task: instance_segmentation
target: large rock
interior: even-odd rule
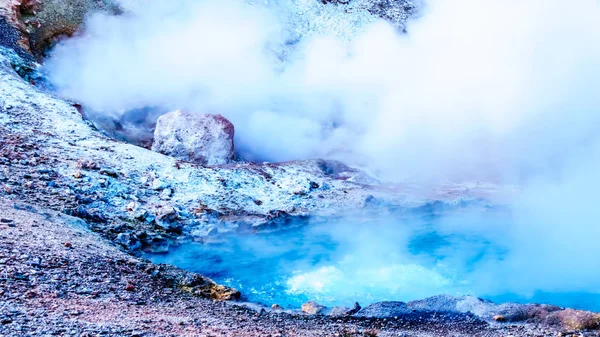
[[[0,45],[13,49],[22,56],[31,55],[40,58],[48,48],[52,46],[56,40],[64,36],[72,36],[84,23],[87,16],[93,12],[102,12],[110,14],[117,14],[122,12],[114,0],[0,0],[0,39]]]
[[[186,161],[204,165],[214,165],[225,164],[234,159],[234,126],[222,116],[217,114],[196,114],[181,110],[177,110],[159,117],[154,134],[152,150],[167,155]]]
[[[600,329],[600,314],[590,312],[568,309],[556,311],[549,314],[546,318],[545,322],[546,324],[561,327],[564,329],[573,330],[596,330]]]
[[[561,310],[560,307],[550,305],[506,303],[499,304],[486,300],[471,296],[461,296],[457,297],[448,295],[440,295],[421,300],[413,301],[407,304],[408,308],[421,311],[430,311],[458,313],[469,313],[485,320],[490,320],[512,322],[525,322],[538,323],[543,321],[549,315],[554,312]]]

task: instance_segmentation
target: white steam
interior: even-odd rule
[[[377,171],[386,179],[477,179],[518,178],[560,162],[570,149],[593,138],[600,118],[596,110],[600,105],[600,96],[594,91],[600,83],[600,15],[597,0],[578,0],[567,5],[561,1],[481,1],[473,0],[431,1],[419,18],[408,24],[408,34],[400,34],[392,26],[360,12],[343,13],[343,6],[323,6],[317,1],[300,0],[268,5],[252,5],[238,1],[177,1],[173,2],[149,1],[132,13],[116,17],[92,16],[85,33],[58,46],[47,66],[61,94],[79,101],[91,109],[114,114],[148,105],[221,113],[237,126],[239,150],[248,158],[277,161],[321,157],[336,158]],[[306,21],[320,22],[329,14],[327,25],[307,26]],[[331,12],[314,14],[325,7]]]
[[[321,157],[338,159],[366,168],[389,180],[418,180],[431,182],[480,179],[521,183],[524,193],[511,205],[512,218],[503,223],[485,216],[449,220],[440,232],[476,234],[507,250],[501,257],[485,258],[475,271],[468,271],[477,293],[501,293],[507,290],[529,295],[537,291],[597,291],[600,287],[597,258],[600,253],[600,232],[595,211],[600,187],[600,93],[600,3],[595,0],[560,1],[556,0],[430,0],[417,18],[408,23],[406,35],[364,11],[345,11],[345,6],[323,5],[318,0],[292,0],[258,5],[237,1],[154,1],[135,8],[133,12],[117,17],[93,16],[82,35],[65,41],[55,49],[46,66],[60,93],[94,110],[116,115],[132,109],[150,106],[224,114],[236,127],[236,145],[243,156],[253,159],[277,161]],[[459,263],[466,255],[452,254]]]

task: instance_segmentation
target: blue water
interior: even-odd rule
[[[600,295],[587,292],[555,292],[502,288],[505,280],[495,280],[494,269],[481,275],[478,271],[501,263],[508,250],[501,240],[490,242],[489,237],[468,231],[447,230],[446,223],[436,216],[401,218],[386,216],[385,218],[341,220],[316,222],[294,229],[272,233],[237,235],[213,238],[204,243],[186,244],[165,255],[148,256],[153,262],[173,264],[185,269],[203,274],[220,283],[239,289],[247,300],[270,306],[275,303],[287,308],[297,308],[306,301],[313,300],[328,306],[353,304],[356,300],[364,306],[374,302],[390,300],[410,301],[440,294],[479,296],[500,302],[546,303],[596,311],[600,310]]]

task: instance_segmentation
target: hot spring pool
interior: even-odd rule
[[[390,300],[410,301],[440,294],[461,295],[473,295],[501,302],[509,301],[547,303],[589,310],[600,310],[600,296],[589,291],[569,291],[548,289],[542,284],[530,284],[504,263],[511,258],[511,247],[498,232],[482,233],[474,230],[468,223],[479,218],[462,218],[460,227],[449,217],[414,217],[400,220],[386,216],[385,220],[379,219],[358,219],[311,223],[302,227],[275,233],[236,235],[215,238],[205,243],[190,243],[177,248],[165,255],[152,255],[148,258],[156,263],[167,263],[208,276],[217,282],[240,290],[246,300],[270,306],[275,303],[287,308],[299,308],[305,301],[312,300],[327,306],[351,306],[355,301],[364,306],[374,302]]]

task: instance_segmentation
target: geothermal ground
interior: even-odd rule
[[[202,276],[203,269],[190,271],[145,260],[169,260],[170,254],[190,245],[213,243],[239,236],[249,237],[260,234],[295,233],[293,229],[311,227],[312,222],[346,218],[351,212],[411,214],[423,210],[459,209],[464,206],[486,209],[499,205],[519,191],[515,187],[476,182],[436,186],[384,185],[361,171],[332,160],[312,160],[277,163],[255,163],[233,159],[233,125],[219,116],[200,118],[214,126],[201,132],[203,142],[218,142],[212,151],[185,152],[176,142],[187,137],[185,121],[170,120],[167,124],[182,133],[165,132],[153,150],[123,142],[108,136],[113,130],[102,130],[86,116],[84,107],[53,94],[35,62],[60,35],[72,35],[90,9],[119,12],[98,2],[76,1],[71,5],[49,0],[46,12],[37,1],[0,1],[0,170],[0,336],[518,336],[599,336],[600,314],[544,304],[496,303],[470,296],[439,295],[406,303],[390,301],[344,307],[326,307],[314,302],[283,307],[273,303],[248,303],[249,295]],[[402,27],[405,17],[414,12],[414,5],[402,2],[360,1],[371,15],[378,15]],[[310,6],[345,5],[342,1],[327,4],[327,0]],[[187,145],[197,140],[192,136]]]

